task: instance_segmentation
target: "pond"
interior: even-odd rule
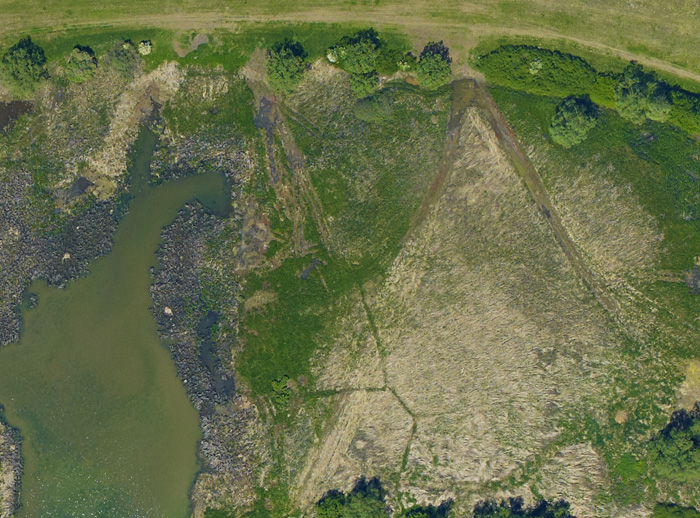
[[[26,113],[30,112],[33,107],[32,103],[24,101],[13,101],[9,102],[0,102],[0,133],[10,130],[17,118]]]
[[[132,168],[133,200],[117,231],[112,252],[93,263],[90,273],[62,290],[37,282],[29,289],[40,297],[36,308],[23,310],[24,328],[19,343],[0,348],[0,403],[5,404],[7,421],[21,430],[25,468],[22,484],[22,518],[38,518],[79,516],[124,518],[129,517],[185,518],[189,513],[188,495],[199,465],[195,454],[200,435],[197,413],[188,400],[169,353],[159,339],[151,307],[149,267],[157,265],[156,251],[162,228],[173,220],[186,201],[196,199],[220,214],[230,206],[230,193],[223,177],[213,173],[172,181],[155,188],[147,186],[148,168],[156,139],[152,132],[143,129],[136,144]]]

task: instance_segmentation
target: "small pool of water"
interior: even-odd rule
[[[33,107],[32,102],[20,101],[13,101],[9,102],[0,102],[0,133],[10,129],[16,120],[20,116],[31,111]]]

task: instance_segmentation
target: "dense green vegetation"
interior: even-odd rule
[[[449,82],[451,77],[451,66],[452,60],[449,54],[449,49],[441,42],[430,42],[425,46],[420,55],[416,70],[418,80],[423,87],[430,89],[434,89],[443,86]]]
[[[393,516],[385,501],[385,492],[379,480],[375,478],[370,480],[362,478],[355,485],[352,491],[345,493],[338,491],[331,491],[316,504],[315,512],[316,518],[386,518]],[[438,507],[432,506],[414,506],[410,508],[393,514],[397,518],[449,518],[450,502],[446,503]]]
[[[700,403],[691,412],[681,410],[673,414],[669,423],[653,440],[649,448],[649,460],[652,472],[658,479],[672,482],[682,488],[692,488],[700,486]]]
[[[700,511],[693,508],[691,508],[670,504],[659,503],[654,508],[652,518],[700,518]]]
[[[352,74],[350,77],[350,84],[351,90],[356,97],[361,98],[367,97],[375,91],[379,84],[379,75],[374,71],[358,74]]]
[[[645,120],[666,121],[690,133],[700,134],[700,95],[661,80],[655,73],[645,71],[640,65],[632,63],[622,73],[599,73],[589,63],[578,56],[527,45],[504,45],[474,59],[475,66],[483,72],[490,83],[529,93],[553,97],[562,97],[587,95],[598,105],[618,110],[622,116],[637,124],[641,124]]]
[[[34,43],[28,35],[7,50],[3,56],[0,65],[0,70],[2,77],[12,85],[19,95],[24,95],[30,92],[39,81],[48,77],[48,73],[46,67],[47,60],[43,48]]]
[[[571,97],[566,99],[557,107],[557,111],[552,121],[549,131],[551,137],[554,142],[566,148],[569,148],[583,141],[587,136],[589,132],[596,124],[596,107],[592,104],[588,98],[581,98]]]
[[[282,41],[276,43],[268,50],[267,67],[267,78],[270,85],[274,88],[284,92],[292,91],[301,80],[306,67],[305,60],[308,54],[300,43],[287,38]]]
[[[510,498],[499,502],[489,501],[481,502],[475,506],[473,517],[478,518],[496,517],[501,518],[521,517],[526,518],[576,518],[569,511],[570,507],[567,501],[562,500],[551,502],[544,500],[538,502],[532,506],[525,506],[522,498]]]
[[[399,70],[408,71],[415,70],[418,80],[423,87],[434,90],[448,83],[451,77],[451,59],[448,48],[441,42],[430,42],[425,46],[417,60],[411,52],[407,52],[404,47],[390,44],[383,40],[374,29],[360,30],[351,36],[342,39],[328,50],[327,57],[330,62],[350,73],[351,90],[356,97],[361,98],[371,95],[376,89],[379,83],[379,75],[390,75]]]
[[[89,80],[94,76],[97,65],[97,59],[93,50],[88,46],[77,45],[73,50],[67,60],[65,70],[66,77],[70,82],[82,83]]]
[[[640,65],[631,63],[624,71],[619,81],[616,91],[616,108],[619,114],[626,119],[636,124],[642,124],[647,118],[654,121],[663,122],[668,119],[671,106],[671,100],[669,86],[663,82],[657,81],[655,75],[644,71]]]

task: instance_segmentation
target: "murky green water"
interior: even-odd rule
[[[155,322],[148,308],[151,304],[149,267],[156,264],[155,252],[162,228],[170,222],[186,201],[195,198],[218,211],[229,203],[223,177],[212,174],[170,182],[152,190],[143,182],[154,143],[153,135],[143,131],[136,146],[139,152],[134,167],[135,199],[117,231],[113,251],[93,264],[89,275],[61,290],[37,283],[31,289],[40,295],[38,307],[24,312],[25,326],[20,342],[0,349],[0,401],[6,406],[8,422],[22,430],[25,467],[22,490],[21,518],[76,517],[138,517],[177,518],[189,515],[188,493],[197,470],[196,445],[199,435],[197,414],[189,402],[169,354],[158,339]]]

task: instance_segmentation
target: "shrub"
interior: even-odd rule
[[[286,38],[286,39],[273,45],[268,51],[267,68],[267,75],[268,81],[272,87],[278,90],[286,92],[290,92],[296,87],[303,77],[306,66],[305,60],[308,55],[301,44]]]
[[[46,66],[46,59],[44,50],[33,42],[29,36],[26,36],[8,50],[2,57],[2,71],[4,76],[13,83],[21,91],[31,91],[37,82],[48,77]]]
[[[367,480],[363,477],[356,484],[352,491],[346,494],[340,491],[332,491],[328,493],[316,504],[315,513],[317,518],[388,518],[384,500],[385,496],[384,491],[378,479]]]
[[[577,98],[571,97],[564,100],[559,106],[550,126],[549,132],[551,137],[554,142],[566,148],[569,148],[585,140],[589,132],[596,124],[597,109],[588,97]]]
[[[417,62],[417,58],[410,52],[406,52],[403,56],[397,63],[398,68],[403,71],[409,71],[415,69]]]
[[[679,89],[673,89],[671,93],[672,97],[672,105],[669,113],[668,122],[690,133],[696,134],[700,134],[700,95],[689,92]]]
[[[619,81],[616,93],[616,108],[622,117],[636,124],[640,124],[648,118],[655,121],[664,122],[668,117],[671,106],[668,85],[662,82],[657,81],[655,74],[645,72],[640,65],[633,62],[624,71]]]
[[[674,413],[668,425],[652,440],[649,451],[651,469],[658,479],[690,487],[697,487],[700,483],[700,404],[696,404],[695,408],[690,412],[683,410]]]
[[[543,500],[530,507],[524,506],[522,498],[510,498],[507,500],[501,500],[500,502],[488,501],[479,502],[474,508],[473,515],[476,518],[497,517],[502,518],[515,517],[532,518],[536,517],[547,518],[576,518],[570,512],[568,502],[561,500],[554,502],[550,502]]]
[[[92,49],[86,46],[76,45],[67,59],[65,70],[66,77],[69,81],[77,83],[82,83],[90,79],[94,76],[97,65],[97,60]]]
[[[399,518],[448,518],[450,515],[450,511],[453,502],[450,500],[444,502],[439,506],[430,505],[426,506],[421,505],[412,507],[396,515]]]
[[[365,74],[377,71],[377,60],[379,56],[379,50],[382,45],[377,33],[374,29],[361,30],[349,37],[344,38],[336,45],[328,50],[328,58],[332,63],[336,63],[345,70],[353,74]]]
[[[393,114],[393,109],[390,103],[386,99],[375,97],[364,98],[357,102],[354,107],[354,113],[355,117],[366,122],[374,123],[384,121],[390,118]]]
[[[352,93],[358,98],[363,98],[373,93],[377,89],[379,82],[379,78],[377,72],[373,71],[372,72],[360,74],[350,74],[350,85]]]
[[[700,518],[700,512],[693,508],[684,507],[672,504],[659,503],[654,508],[652,518]]]
[[[421,85],[429,89],[436,89],[448,83],[451,76],[451,59],[449,55],[449,49],[441,42],[430,42],[426,45],[421,53],[416,67],[417,77]]]
[[[291,398],[293,393],[289,385],[290,377],[284,374],[281,378],[272,381],[271,385],[272,387],[272,398],[275,403],[280,406],[283,406],[287,404]]]
[[[136,50],[132,42],[128,40],[121,42],[113,47],[111,51],[106,55],[105,61],[108,65],[120,72],[126,78],[131,78],[142,63],[142,59]]]
[[[487,54],[479,57],[474,65],[485,74],[489,82],[502,86],[537,94],[558,97],[578,96],[591,93],[597,90],[597,72],[584,60],[576,56],[546,49],[522,45],[504,45]]]

